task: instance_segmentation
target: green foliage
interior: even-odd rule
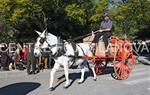
[[[82,24],[82,25],[86,23],[85,16],[85,9],[81,8],[79,5],[75,4],[71,4],[71,5],[66,6],[65,11],[66,11],[68,16],[75,20],[76,20]]]
[[[6,31],[0,33],[0,38],[2,41],[5,37],[8,41],[12,41],[10,39],[23,40],[21,41],[27,40],[25,41],[30,40],[36,38],[37,36],[33,30],[37,30],[42,31],[46,28],[48,28],[48,31],[58,36],[61,36],[67,39],[70,35],[74,37],[86,34],[92,31],[97,30],[101,21],[101,16],[104,12],[108,12],[111,19],[112,19],[113,23],[114,30],[113,34],[118,36],[122,36],[122,34],[126,33],[129,37],[133,37],[132,38],[137,36],[139,31],[145,31],[145,29],[149,30],[150,14],[150,1],[148,0],[119,0],[119,3],[114,0],[0,0],[0,21],[4,22],[4,24],[8,27],[6,28],[13,29],[19,31],[17,34],[15,31],[10,32]],[[111,7],[112,5],[116,7]]]
[[[42,11],[40,10],[42,10],[40,6],[36,4],[32,5],[32,0],[1,0],[0,3],[0,12],[2,13],[2,17],[3,15],[5,19],[3,19],[7,21],[11,24],[16,23],[18,23],[20,19],[27,18],[28,18],[35,15],[40,12]]]
[[[1,35],[0,36],[1,40],[0,38],[0,43],[7,43],[12,42],[16,42],[16,38],[14,36],[14,32],[2,32],[0,33]]]
[[[148,4],[150,4],[150,1],[146,0],[143,1],[145,2],[141,2],[141,0],[131,0],[133,1],[125,0],[121,0],[124,2],[119,2],[115,3],[116,7],[117,5],[118,7],[119,8],[111,9],[109,11],[111,14],[112,19],[116,22],[116,27],[120,27],[120,30],[117,30],[123,33],[125,33],[130,37],[141,29],[141,27],[145,26],[147,22],[149,22],[150,20],[148,16],[150,12],[148,10],[150,9]]]

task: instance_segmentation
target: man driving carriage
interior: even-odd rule
[[[97,30],[94,38],[92,42],[92,46],[95,50],[96,45],[99,41],[100,37],[102,37],[105,45],[105,48],[107,48],[108,44],[108,40],[111,36],[112,25],[112,21],[110,19],[108,15],[108,13],[104,13],[103,16],[103,20],[100,25],[99,30]]]

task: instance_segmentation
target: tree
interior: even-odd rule
[[[10,31],[15,33],[11,33],[17,40],[15,41],[29,41],[33,40],[34,41],[37,36],[34,30],[36,30],[43,31],[46,27],[48,30],[48,32],[50,32],[65,39],[69,39],[69,36],[75,37],[86,34],[92,31],[97,30],[101,21],[101,16],[104,12],[108,12],[115,28],[113,34],[117,35],[121,35],[125,32],[129,37],[135,36],[136,32],[143,30],[145,28],[149,30],[150,12],[149,13],[150,8],[149,3],[150,5],[150,0],[119,0],[119,2],[117,2],[113,0],[0,0],[0,21],[4,23],[6,26],[5,32],[7,32],[3,34],[7,34],[9,35],[8,31]]]
[[[19,31],[20,36],[23,32],[24,35],[24,32],[31,31],[31,27],[23,27],[25,26],[32,25],[29,22],[32,20],[29,20],[33,18],[33,16],[39,16],[39,14],[41,11],[41,7],[36,4],[31,3],[34,1],[32,0],[1,0],[0,3],[0,10],[1,14],[2,14],[0,19],[2,20],[0,21],[3,21],[8,29],[4,32],[8,32],[9,29],[12,29],[16,31]],[[19,38],[18,40],[20,40]]]
[[[148,5],[149,3],[150,5],[150,1],[146,0],[143,2],[140,1],[142,0],[131,0],[133,1],[127,0],[122,0],[122,2],[119,2],[115,3],[117,2],[113,3],[116,4],[117,8],[113,9],[110,10],[110,11],[112,14],[113,19],[115,22],[117,27],[119,27],[117,31],[119,31],[119,28],[124,34],[125,32],[128,36],[132,37],[134,33],[139,31],[141,27],[143,27],[147,26],[146,23],[150,21],[150,17],[148,16],[150,12],[148,10],[150,9]]]

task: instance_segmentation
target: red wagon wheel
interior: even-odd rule
[[[131,72],[134,62],[134,56],[132,52],[131,46],[129,44],[128,46],[124,46],[125,49],[120,52],[121,51],[118,51],[119,53],[120,58],[118,62],[114,63],[114,69],[116,76],[117,74],[118,79],[123,80],[127,79]]]
[[[114,69],[116,76],[117,74],[118,79],[123,80],[127,79],[131,72],[133,66],[132,65],[130,62],[125,63],[121,61],[122,62],[118,62],[114,64]]]
[[[104,61],[103,63],[102,60],[96,60],[95,63],[95,71],[97,75],[100,75],[104,73],[102,72],[104,72],[107,65]]]

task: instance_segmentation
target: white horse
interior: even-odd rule
[[[75,60],[74,62],[73,59],[75,55],[75,52],[71,43],[67,42],[64,42],[63,46],[62,44],[61,47],[62,51],[63,49],[63,53],[61,52],[59,52],[58,47],[60,46],[59,43],[58,38],[50,33],[46,33],[46,31],[45,29],[43,33],[41,33],[37,31],[36,31],[39,35],[38,39],[37,37],[37,42],[35,44],[34,52],[35,56],[39,56],[41,53],[41,48],[46,48],[48,47],[50,49],[52,56],[57,54],[61,54],[60,55],[54,58],[55,62],[53,69],[51,70],[50,79],[50,83],[49,88],[50,90],[54,90],[53,84],[52,86],[54,80],[54,76],[55,72],[59,69],[60,66],[63,66],[65,74],[66,82],[64,86],[64,88],[65,88],[69,87],[70,83],[69,79],[69,75],[68,71],[69,67],[70,66],[75,62],[75,64],[79,64],[81,68],[81,77],[79,81],[77,82],[79,83],[83,83],[84,79],[84,75],[86,68],[84,67],[90,67],[93,73],[94,77],[93,79],[96,81],[97,78],[96,75],[93,62],[91,60],[83,59],[81,56],[92,56],[92,53],[88,44],[82,43],[76,44],[76,51],[78,51],[78,56],[80,56],[80,57],[75,58]],[[88,65],[86,64],[91,63]]]

